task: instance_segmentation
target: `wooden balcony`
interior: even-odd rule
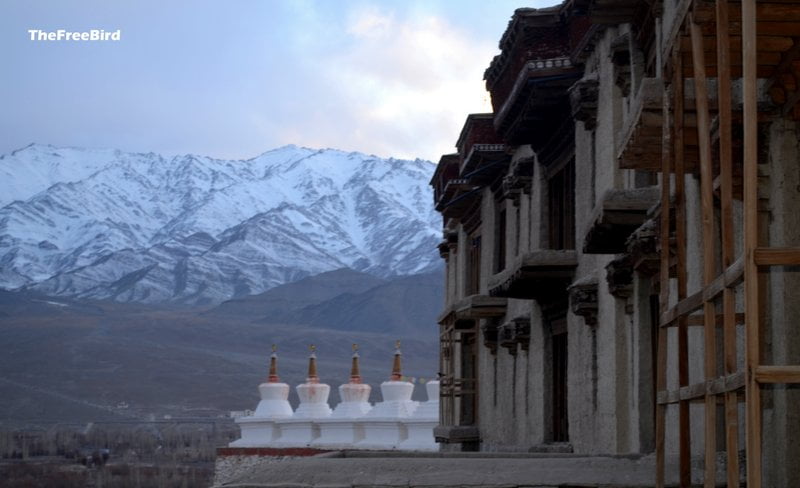
[[[461,172],[462,177],[476,185],[485,185],[490,183],[495,180],[498,176],[506,172],[510,158],[508,151],[508,147],[504,144],[475,144],[469,147],[469,151],[464,160]]]
[[[452,180],[458,178],[459,158],[459,154],[447,154],[441,156],[440,160],[429,183],[432,186],[434,195],[434,204],[437,205],[442,201],[447,184]]]
[[[661,168],[663,131],[662,120],[664,84],[662,78],[644,78],[632,102],[632,107],[622,132],[622,137],[617,148],[617,155],[620,168],[657,171]],[[695,150],[688,159],[696,166],[698,157]]]
[[[471,183],[467,180],[459,178],[450,181],[445,187],[443,194],[435,208],[446,219],[456,219],[460,220],[477,211],[480,204],[481,194],[482,188]]]
[[[643,224],[647,218],[648,210],[659,202],[660,192],[658,187],[648,187],[647,188],[616,190],[610,190],[605,193],[596,207],[585,235],[583,252],[589,254],[615,254],[625,252],[626,248],[626,242],[631,233]]]
[[[477,294],[468,296],[453,304],[442,313],[437,320],[438,324],[456,323],[456,329],[467,327],[471,328],[478,319],[498,317],[505,314],[507,306],[507,299],[503,297],[495,297]]]
[[[456,144],[460,156],[459,163],[459,174],[465,178],[469,178],[470,174],[483,169],[487,166],[494,164],[507,158],[506,153],[507,149],[503,141],[496,132],[494,126],[494,113],[474,113],[468,115],[463,126]]]
[[[566,288],[571,281],[577,264],[577,255],[575,250],[538,250],[520,256],[512,265],[502,272],[491,277],[488,284],[489,294],[494,297],[503,297],[525,299],[543,299],[551,295],[565,292]]]
[[[525,64],[530,61],[569,56],[568,31],[561,20],[561,6],[555,6],[541,9],[523,8],[516,9],[499,43],[501,51],[492,61],[484,74],[487,88],[491,94],[494,111],[496,114],[499,109],[510,97],[517,75]]]
[[[495,115],[495,127],[499,134],[510,144],[532,143],[535,149],[549,140],[554,129],[553,121],[561,119],[563,114],[569,114],[571,109],[567,91],[581,76],[583,70],[573,65],[569,57],[559,57],[555,58],[531,60],[524,65],[519,72],[508,96]]]
[[[440,192],[439,192],[435,207],[437,211],[442,212],[445,207],[460,194],[472,189],[472,185],[465,179],[461,178],[453,178],[444,183]]]

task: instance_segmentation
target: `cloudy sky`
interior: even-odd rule
[[[194,153],[223,158],[247,158],[289,143],[318,148],[331,147],[388,156],[437,160],[442,153],[451,152],[466,114],[489,109],[481,74],[498,51],[497,44],[515,7],[546,7],[555,1],[459,0],[203,0],[181,1],[147,0],[91,1],[3,0],[0,4],[0,153],[5,153],[33,142],[179,154]],[[91,29],[121,30],[120,42],[31,41],[28,29],[83,31]]]

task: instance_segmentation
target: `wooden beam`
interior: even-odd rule
[[[661,236],[670,236],[670,183],[673,151],[672,146],[671,101],[670,93],[665,85],[662,100],[662,128],[663,140],[661,146],[661,213],[660,220]],[[665,469],[666,405],[656,404],[655,431],[656,467],[655,480],[656,488],[665,488]],[[668,307],[670,291],[670,257],[669,244],[668,239],[663,241],[660,259],[660,283],[659,298],[660,314],[665,313]],[[658,326],[657,330],[656,373],[656,391],[666,390],[667,368],[667,340],[668,330]],[[672,61],[680,63],[677,54]]]
[[[716,0],[716,23],[718,76],[718,111],[719,133],[720,201],[722,266],[727,269],[733,263],[735,252],[733,216],[732,123],[730,33],[729,10],[728,0]],[[726,471],[727,484],[729,488],[739,487],[738,428],[738,400],[735,392],[726,392],[724,397],[725,427]],[[737,369],[736,332],[737,316],[735,310],[735,294],[733,289],[726,287],[723,291],[723,313],[722,321],[724,374],[734,374]]]
[[[743,51],[743,119],[744,189],[744,250],[746,258],[745,269],[745,311],[746,315],[745,338],[745,365],[748,375],[746,386],[746,435],[747,487],[752,488],[760,488],[762,483],[761,414],[760,388],[755,377],[755,371],[760,363],[760,329],[758,271],[755,258],[755,252],[758,245],[758,204],[757,185],[758,181],[757,166],[758,159],[757,94],[758,89],[756,76],[757,58],[757,40],[756,21],[757,17],[763,20],[781,20],[781,17],[788,17],[790,12],[776,10],[778,19],[767,19],[768,12],[763,11],[762,4],[757,5],[755,0],[742,0],[741,8]]]
[[[769,57],[770,54],[778,55],[778,53],[764,53],[759,56],[759,64],[757,67],[757,72],[758,78],[769,78],[772,74],[774,70],[774,64],[764,64]],[[716,77],[718,74],[718,70],[715,61],[707,61],[706,76],[710,78]],[[732,65],[731,70],[731,78],[741,78],[742,74],[742,69],[741,65]],[[687,69],[684,74],[689,77],[693,74]],[[738,55],[739,53],[731,53]]]
[[[692,314],[688,316],[689,326],[705,326],[705,319],[703,315]],[[723,327],[725,315],[723,314],[717,314],[715,318],[715,325],[718,327]],[[744,313],[738,313],[734,315],[734,320],[735,324],[744,324]],[[734,290],[728,290],[732,292]]]
[[[675,168],[675,192],[674,203],[676,215],[675,219],[676,235],[675,239],[677,264],[676,264],[678,300],[685,298],[687,293],[686,244],[686,202],[685,198],[684,123],[685,98],[683,73],[683,69],[676,69],[676,81],[673,86],[674,106],[674,134],[673,149]],[[679,406],[679,478],[682,485],[688,486],[691,481],[691,443],[690,406],[688,401],[680,401]],[[688,322],[685,316],[680,316],[678,320],[678,380],[681,387],[688,386],[689,377],[688,364]]]
[[[800,69],[798,69],[798,57],[800,57],[800,39],[794,37],[794,44],[791,49],[782,54],[781,62],[774,70],[766,84],[765,88],[770,94],[776,104],[782,104],[780,112],[784,117],[791,112],[796,112],[796,107],[800,99],[800,87],[798,87],[798,80],[800,80]]]
[[[730,65],[730,54],[727,40],[729,36],[728,27],[729,19],[728,4],[727,0],[717,0],[717,57],[719,69],[718,80],[718,92],[719,152],[721,208],[722,260],[723,268],[727,268],[733,263],[734,255],[734,236],[732,200],[732,107]]]
[[[657,404],[656,409],[655,442],[656,446],[656,488],[664,488],[665,484],[665,459],[666,405]],[[666,386],[667,344],[667,338],[668,330],[660,328],[658,328],[657,356],[656,387],[657,391],[664,390]]]
[[[754,249],[754,258],[756,266],[795,266],[800,265],[800,247],[790,248],[767,248],[762,247]]]
[[[765,77],[769,78],[774,73],[776,64],[779,64],[782,58],[782,53],[778,52],[764,52],[759,55],[758,61],[759,65],[759,70],[763,70],[769,73]],[[741,72],[742,61],[741,56],[741,51],[731,52],[731,67],[736,68]],[[711,52],[707,52],[706,65],[707,68],[716,68],[717,64],[716,54]],[[684,62],[691,62],[691,53],[683,53]],[[687,65],[685,73],[691,70],[691,66]]]
[[[755,378],[758,383],[783,384],[800,384],[800,366],[796,365],[782,366],[774,366],[760,365],[755,370]]]
[[[699,25],[691,19],[689,23],[693,58],[696,112],[698,121],[697,129],[699,146],[701,175],[701,206],[703,261],[703,280],[705,287],[714,280],[716,258],[715,253],[713,183],[714,178],[711,158],[710,121],[708,106],[708,95],[705,67],[704,39]],[[704,486],[708,488],[713,488],[715,484],[716,464],[716,398],[706,392],[704,413],[705,451]],[[711,301],[704,301],[704,373],[707,381],[716,376],[716,345],[715,304]]]
[[[781,54],[781,61],[774,69],[773,75],[770,78],[766,83],[764,90],[768,90],[777,80],[779,76],[792,68],[792,64],[800,55],[800,41],[796,38],[793,39],[793,44],[789,50]]]
[[[796,22],[764,21],[757,21],[757,32],[763,35],[785,37],[796,37],[800,36],[800,23]],[[701,25],[704,36],[713,36],[718,35],[717,24],[709,22]],[[728,33],[737,36],[741,35],[741,21],[728,21]],[[742,60],[731,60],[735,62],[739,62]]]
[[[673,307],[664,312],[660,319],[660,327],[668,327],[673,326],[678,319],[702,307],[703,303],[703,291],[701,290],[680,301]]]
[[[793,38],[789,36],[768,36],[762,35],[758,37],[758,46],[759,52],[773,52],[782,53],[790,49],[794,43]],[[698,48],[705,52],[712,52],[716,50],[716,36],[708,37],[702,37],[702,32],[697,32],[701,39],[699,40],[700,44]],[[742,52],[742,38],[738,36],[730,38],[728,45],[731,52]],[[681,48],[683,51],[690,52],[694,50],[694,41],[690,38],[681,38]]]
[[[702,306],[704,302],[714,300],[725,289],[735,286],[743,276],[744,260],[742,256],[715,278],[714,281],[703,289],[680,301],[673,307],[666,310],[660,317],[660,327],[667,327],[672,326],[675,321],[681,316],[686,315],[696,310]]]
[[[743,11],[741,13],[736,8],[730,12],[730,20],[734,22],[753,22],[753,34],[756,35],[755,22],[755,18],[760,22],[786,22],[788,23],[800,21],[800,6],[795,2],[774,2],[758,2],[751,12],[751,18],[747,18]],[[714,8],[707,4],[705,5],[698,5],[693,12],[696,22],[701,23],[709,23],[714,21],[716,12]],[[745,37],[743,24],[742,32],[743,37]]]
[[[657,393],[656,401],[659,406],[665,406],[665,405],[678,403],[680,400],[680,390],[662,390]]]
[[[745,376],[743,372],[733,374],[720,376],[707,381],[700,382],[676,389],[672,390],[658,390],[656,399],[658,405],[674,404],[683,401],[696,401],[704,398],[707,396],[715,396],[730,393],[734,394],[745,386]]]

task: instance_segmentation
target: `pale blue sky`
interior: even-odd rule
[[[194,153],[223,158],[247,158],[288,143],[320,148],[329,147],[397,157],[418,157],[435,160],[444,152],[451,152],[466,113],[488,109],[488,97],[483,88],[482,75],[515,8],[550,6],[554,1],[460,0],[341,0],[133,1],[0,0],[0,154],[34,142],[168,153]],[[27,29],[57,30],[122,29],[121,42],[32,42]]]

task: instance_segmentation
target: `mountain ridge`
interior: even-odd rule
[[[0,176],[8,190],[0,194],[0,288],[34,290],[48,295],[136,302],[211,306],[231,298],[260,293],[275,286],[346,266],[384,278],[422,273],[436,268],[439,219],[430,207],[429,180],[435,165],[421,160],[383,159],[355,152],[283,146],[247,160],[225,160],[193,155],[175,156],[169,159],[155,153],[133,153],[113,150],[31,145],[0,157]]]

